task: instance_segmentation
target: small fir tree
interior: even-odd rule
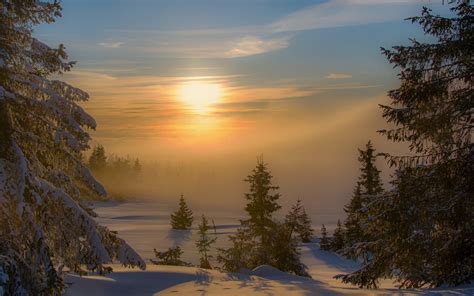
[[[240,227],[235,235],[228,236],[232,246],[230,248],[226,249],[219,248],[218,251],[217,261],[221,264],[223,269],[230,272],[239,272],[242,268],[250,269],[258,265],[253,264],[251,259],[252,255],[252,249],[255,244],[251,235],[249,231],[243,227]]]
[[[153,264],[160,265],[186,266],[191,266],[191,264],[187,262],[181,260],[181,256],[183,252],[179,246],[177,246],[173,248],[170,248],[166,251],[161,252],[154,249],[155,256],[158,260],[150,259],[150,260]]]
[[[200,255],[201,255],[200,259],[200,263],[199,267],[201,268],[212,269],[209,261],[213,256],[209,254],[212,244],[214,244],[217,238],[210,238],[207,233],[210,228],[207,218],[203,214],[202,219],[198,227],[199,227],[198,235],[199,235],[198,239],[196,242],[196,246]]]
[[[298,249],[298,244],[302,241],[297,237],[293,237],[292,233],[294,232],[291,226],[286,223],[277,223],[273,232],[272,245],[273,250],[272,251],[273,257],[272,266],[284,271],[292,273],[299,276],[310,277],[309,273],[307,271],[307,266],[300,261],[300,253]]]
[[[337,252],[341,251],[344,247],[344,231],[340,220],[338,220],[336,229],[334,231],[333,238],[331,244],[331,249],[336,252]]]
[[[311,226],[311,221],[303,206],[301,204],[301,200],[297,200],[296,204],[292,207],[290,211],[285,218],[285,222],[289,227],[292,233],[297,233],[302,242],[310,242],[313,234],[313,230]]]
[[[331,242],[327,235],[328,235],[327,230],[324,224],[322,224],[321,231],[321,236],[319,244],[321,250],[330,251],[331,249]]]
[[[186,203],[183,195],[181,195],[179,202],[179,209],[171,215],[171,225],[173,229],[178,229],[183,230],[190,229],[192,225],[193,219],[193,213],[188,207]]]
[[[354,252],[354,248],[350,248],[356,243],[360,241],[364,237],[361,225],[362,215],[366,214],[363,211],[362,204],[362,200],[361,187],[359,182],[355,189],[351,200],[349,204],[343,209],[347,213],[347,217],[344,223],[345,231],[344,243],[347,248],[346,249],[343,254],[347,257],[353,259],[357,259]]]
[[[259,158],[256,167],[252,172],[245,180],[250,185],[250,191],[244,195],[248,202],[245,209],[250,217],[241,223],[247,227],[256,242],[254,253],[256,265],[268,264],[271,260],[271,242],[272,232],[275,227],[275,223],[272,218],[274,212],[282,207],[277,202],[280,196],[277,191],[280,187],[272,185],[272,176],[262,158]]]

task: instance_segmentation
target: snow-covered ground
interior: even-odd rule
[[[237,295],[406,295],[474,295],[474,286],[449,289],[398,290],[388,281],[384,282],[381,289],[373,290],[364,290],[341,283],[333,278],[334,274],[344,273],[356,269],[357,264],[329,252],[320,251],[315,243],[308,243],[301,248],[303,262],[308,266],[312,279],[289,275],[267,266],[263,266],[245,274],[233,274],[190,267],[159,266],[149,263],[146,272],[114,265],[114,272],[106,276],[94,276],[80,277],[72,275],[67,278],[72,285],[66,294],[71,296],[80,295]],[[99,222],[118,232],[148,263],[153,256],[153,248],[164,250],[171,246],[180,245],[184,251],[183,260],[196,264],[198,256],[194,244],[196,237],[196,230],[184,231],[171,230],[169,223],[169,216],[171,209],[158,204],[136,202],[119,204],[108,203],[100,205],[96,210],[99,215]],[[214,219],[218,239],[215,247],[228,247],[227,236],[235,231],[241,217],[234,214],[217,211],[205,213],[207,217]],[[313,217],[315,228],[319,229],[318,217]]]

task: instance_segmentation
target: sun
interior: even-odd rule
[[[192,108],[194,112],[199,113],[207,113],[211,110],[211,106],[220,101],[222,93],[220,85],[216,84],[202,82],[196,81],[191,82],[185,83],[180,87],[179,94],[180,99],[186,104]]]

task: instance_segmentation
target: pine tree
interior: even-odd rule
[[[179,209],[171,215],[171,224],[173,229],[182,229],[180,230],[190,229],[192,225],[193,219],[193,213],[188,207],[184,199],[184,195],[181,195],[179,202]]]
[[[210,228],[207,218],[202,214],[202,220],[198,227],[199,227],[198,235],[199,235],[198,239],[196,242],[196,246],[201,256],[200,259],[200,263],[199,267],[201,268],[212,269],[209,261],[213,256],[209,254],[212,244],[214,244],[217,238],[210,238],[207,233]]]
[[[334,231],[333,238],[331,244],[331,250],[337,252],[341,251],[344,247],[344,230],[342,227],[341,221],[339,220],[338,219],[336,228]]]
[[[66,288],[62,270],[82,273],[88,271],[106,272],[111,269],[104,265],[117,259],[124,264],[145,267],[144,261],[123,241],[105,227],[99,225],[92,217],[93,211],[81,202],[91,192],[105,196],[105,190],[93,177],[82,159],[82,155],[89,147],[90,136],[86,130],[96,128],[95,120],[81,108],[80,102],[87,101],[89,97],[87,93],[66,83],[48,78],[70,70],[74,63],[68,61],[64,46],[53,49],[32,36],[33,27],[41,23],[51,23],[62,14],[59,1],[2,1],[0,5],[0,202],[0,254],[1,291],[7,295],[60,295]]]
[[[389,92],[392,105],[382,106],[384,118],[396,128],[380,131],[390,140],[397,142],[407,142],[414,156],[398,156],[386,155],[390,164],[398,170],[391,184],[393,189],[377,198],[368,209],[374,213],[369,225],[373,239],[369,242],[359,244],[357,252],[367,254],[367,259],[359,270],[353,273],[339,276],[343,281],[366,287],[376,287],[379,279],[392,277],[403,287],[455,285],[472,282],[474,278],[474,229],[471,224],[474,219],[474,146],[472,142],[473,127],[473,79],[474,9],[469,0],[450,1],[452,15],[445,17],[433,14],[431,10],[424,7],[420,16],[411,18],[411,22],[420,24],[425,33],[432,36],[433,43],[422,43],[415,40],[408,46],[396,46],[391,50],[381,49],[390,62],[400,69],[401,87]]]
[[[301,200],[297,200],[296,204],[291,208],[290,212],[286,215],[285,222],[289,227],[292,233],[298,234],[301,241],[306,243],[310,242],[313,234],[313,230],[311,226],[311,221],[304,208],[301,204]]]
[[[331,249],[331,242],[327,235],[328,235],[327,230],[324,224],[322,224],[321,231],[321,237],[319,243],[320,249],[326,251],[330,251]]]
[[[272,241],[272,256],[273,254],[272,266],[273,266],[283,271],[290,272],[296,275],[307,277],[311,277],[307,271],[307,266],[300,261],[300,253],[298,250],[298,244],[302,241],[297,237],[292,237],[293,230],[294,231],[290,225],[286,223],[276,223],[275,229],[272,233],[273,236]]]
[[[177,246],[173,248],[170,248],[166,251],[161,252],[154,249],[155,256],[157,260],[150,259],[150,260],[153,264],[160,265],[186,266],[191,266],[191,264],[187,262],[181,260],[181,256],[183,252],[179,246]]]
[[[281,208],[277,201],[281,195],[276,192],[280,187],[272,185],[272,176],[262,159],[258,159],[257,166],[245,180],[250,186],[250,192],[245,194],[245,196],[248,202],[245,209],[250,217],[242,222],[251,233],[256,242],[255,261],[257,265],[268,264],[271,260],[271,242],[272,232],[275,226],[275,223],[272,218],[274,212]]]
[[[93,149],[93,150],[89,158],[89,168],[95,173],[101,173],[105,171],[107,164],[107,158],[105,152],[105,148],[101,145],[96,145]]]

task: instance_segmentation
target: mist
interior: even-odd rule
[[[255,166],[258,156],[262,155],[273,175],[273,184],[280,186],[282,213],[300,198],[310,214],[321,215],[344,216],[343,207],[349,200],[359,175],[358,148],[363,148],[368,140],[372,140],[377,150],[383,152],[400,153],[405,150],[403,146],[394,145],[377,134],[378,130],[386,127],[377,104],[387,99],[383,96],[337,106],[337,112],[325,113],[336,108],[322,103],[315,107],[316,112],[300,110],[298,104],[290,103],[271,106],[273,115],[279,109],[278,116],[268,116],[262,115],[253,120],[252,127],[234,130],[227,130],[218,135],[201,133],[167,138],[138,137],[122,143],[105,138],[100,143],[104,145],[108,153],[138,157],[142,165],[140,176],[134,178],[105,175],[98,175],[99,180],[103,183],[111,196],[121,195],[129,198],[160,203],[167,207],[176,204],[181,193],[195,210],[224,210],[236,213],[242,212],[246,202],[244,194],[249,189],[244,180]],[[386,184],[392,171],[383,159],[379,159],[377,165],[383,173],[383,178]]]

